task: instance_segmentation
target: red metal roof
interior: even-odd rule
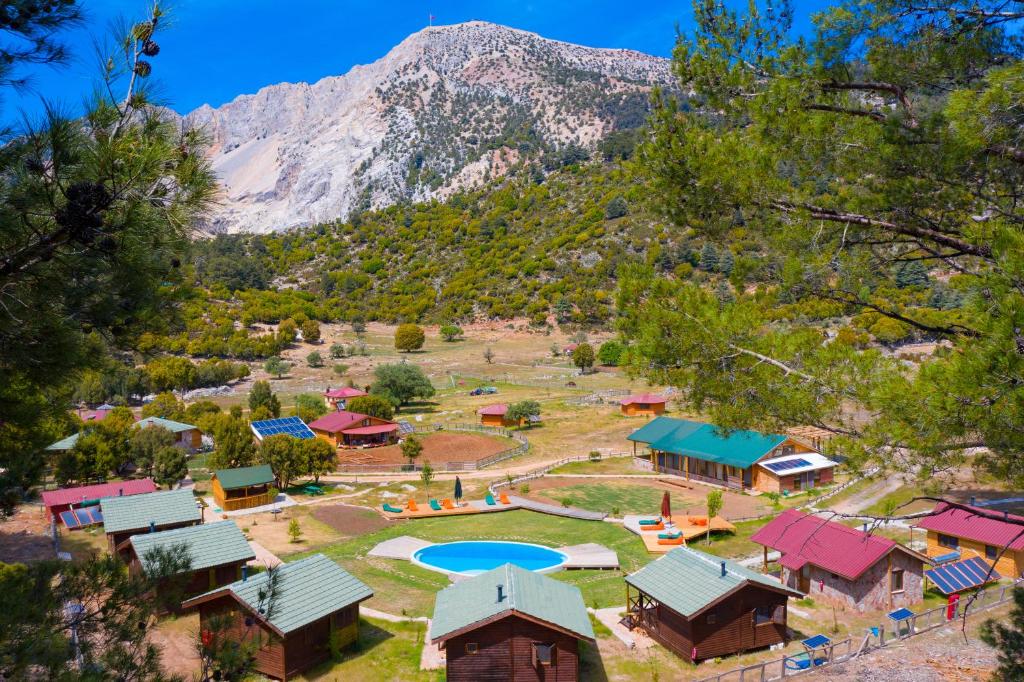
[[[999,547],[1009,547],[1014,550],[1024,550],[1024,536],[1017,537],[1024,529],[1024,516],[1009,514],[1002,514],[1006,521],[990,517],[1001,515],[998,511],[964,505],[965,508],[950,506],[947,502],[937,504],[931,515],[922,518],[916,526],[926,529]]]
[[[478,412],[479,415],[504,416],[507,412],[508,408],[508,404],[494,404],[481,408]]]
[[[361,421],[368,419],[376,419],[364,414],[356,413],[342,410],[329,413],[310,423],[309,427],[314,430],[323,431],[329,433],[350,432],[354,429],[370,427],[361,427]],[[378,421],[385,421],[386,425],[398,427],[395,423],[382,420]]]
[[[398,429],[398,424],[381,424],[379,425],[374,425],[349,429],[346,429],[343,433],[347,435],[370,435],[382,433],[388,433]]]
[[[667,399],[663,396],[656,394],[647,393],[643,394],[631,395],[621,400],[621,405],[638,404],[662,404],[667,402]]]
[[[328,398],[344,399],[365,396],[368,394],[364,391],[353,387],[344,387],[325,391],[324,395]]]
[[[895,548],[905,549],[893,540],[874,535],[808,514],[792,509],[784,512],[756,532],[751,538],[755,542],[778,551],[783,555],[780,564],[795,570],[808,563],[850,579],[855,579]]]
[[[155,492],[156,487],[152,479],[145,478],[136,480],[129,480],[48,491],[42,492],[42,499],[45,506],[50,507],[79,503],[85,500],[90,500],[121,495],[127,496]]]

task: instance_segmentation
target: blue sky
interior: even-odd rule
[[[215,106],[268,85],[284,81],[315,81],[326,76],[345,74],[353,65],[373,62],[410,34],[426,26],[431,13],[439,25],[479,19],[536,32],[546,37],[598,47],[629,48],[661,56],[670,56],[677,24],[685,31],[692,21],[691,2],[599,0],[560,2],[550,0],[418,1],[396,0],[177,0],[170,5],[169,28],[158,38],[162,51],[152,62],[160,94],[167,104],[183,114],[206,102]],[[58,70],[43,68],[32,70],[33,91],[23,95],[4,93],[0,106],[0,119],[10,121],[21,109],[32,115],[39,113],[41,97],[59,104],[70,112],[79,111],[82,98],[92,91],[98,69],[94,46],[95,36],[107,36],[110,23],[118,17],[139,18],[148,4],[142,0],[80,0],[87,13],[87,24],[66,36],[74,57],[72,64]],[[807,26],[806,14],[825,3],[821,0],[796,0],[803,16],[797,23]],[[745,6],[747,0],[730,0],[730,4]]]

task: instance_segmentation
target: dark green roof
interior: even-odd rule
[[[156,426],[164,428],[174,433],[176,433],[193,430],[198,430],[196,426],[159,417],[147,417],[136,422],[136,426],[142,428],[152,426]]]
[[[123,531],[144,529],[155,523],[157,527],[174,524],[201,520],[202,516],[192,492],[189,488],[169,491],[158,492],[136,495],[103,498],[100,502],[104,523],[104,532],[108,534]]]
[[[282,633],[286,634],[337,611],[372,597],[373,590],[322,554],[316,554],[305,559],[281,565],[276,571],[277,579],[276,594],[271,602],[260,595],[268,589],[269,572],[264,572],[246,580],[238,581],[198,596],[185,602],[184,606],[188,607],[199,601],[218,594],[230,592],[256,613],[270,605],[271,609],[269,624]]]
[[[81,434],[82,433],[75,433],[48,446],[45,450],[52,451],[66,451],[74,448]]]
[[[512,564],[505,565],[453,584],[437,594],[429,636],[436,641],[485,620],[507,613],[519,613],[575,634],[581,638],[594,640],[593,629],[580,592],[577,587],[519,567]],[[497,596],[497,585],[502,585],[504,598],[499,603]]]
[[[666,417],[659,417],[629,436],[630,440],[647,443],[652,450],[678,454],[741,468],[748,468],[786,440],[786,436],[746,430],[724,430],[714,425]]]
[[[670,609],[688,618],[693,616],[743,585],[754,583],[797,597],[803,596],[770,577],[744,567],[739,564],[686,547],[678,547],[634,573],[626,577],[626,582]],[[721,570],[725,563],[725,575]]]
[[[264,464],[255,466],[217,470],[213,473],[224,490],[228,490],[274,482],[275,478],[269,465]]]
[[[186,546],[191,560],[190,569],[196,571],[232,563],[255,559],[255,554],[242,532],[233,521],[226,520],[218,522],[132,536],[130,541],[144,569],[149,569],[145,558],[148,551],[159,548],[167,550],[182,544]]]

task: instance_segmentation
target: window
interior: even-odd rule
[[[993,561],[997,559],[998,555],[998,548],[990,545],[985,545],[985,554],[986,558]]]
[[[533,660],[534,666],[552,666],[555,649],[555,644],[549,644],[533,643]]]
[[[904,569],[896,569],[892,571],[891,578],[892,593],[904,592]]]
[[[763,625],[772,622],[773,610],[772,606],[758,606],[754,612],[754,621],[755,625]]]
[[[465,644],[465,652],[468,654],[477,654],[479,650],[478,643],[473,642],[469,642]]]
[[[706,618],[706,622],[709,626],[717,623],[717,613],[713,611],[707,614]]]
[[[938,536],[938,544],[943,547],[951,549],[959,549],[959,543],[958,538],[940,533]]]

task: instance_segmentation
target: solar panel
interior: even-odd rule
[[[961,555],[959,551],[954,551],[949,553],[945,554],[932,558],[932,562],[935,564],[941,564],[960,559]]]
[[[811,463],[804,459],[799,458],[797,459],[789,460],[778,462],[771,462],[763,463],[763,465],[773,471],[778,472],[794,468],[809,466]]]
[[[313,433],[305,423],[297,416],[292,417],[278,418],[253,422],[252,427],[261,438],[280,434],[289,435],[301,439],[311,439],[315,437]]]
[[[802,644],[806,647],[813,649],[816,648],[820,648],[831,643],[831,639],[826,636],[819,634],[803,640]]]
[[[890,619],[897,622],[905,620],[914,616],[914,612],[906,608],[901,608],[896,610],[889,613],[888,616]]]
[[[69,529],[73,529],[80,528],[82,524],[78,520],[73,511],[69,510],[60,513],[59,515],[65,526]]]
[[[104,523],[101,511],[99,507],[90,507],[87,508],[76,510],[76,515],[78,516],[79,520],[84,522],[84,525],[91,525]]]
[[[934,583],[939,590],[948,595],[979,586],[991,581],[999,580],[1002,576],[989,567],[987,563],[979,557],[972,558],[944,565],[925,571],[925,576]]]
[[[398,426],[398,433],[401,435],[406,435],[411,434],[415,432],[414,426],[407,421],[402,420],[397,422]]]

